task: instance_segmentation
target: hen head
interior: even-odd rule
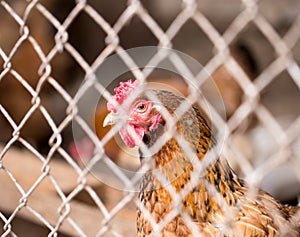
[[[131,148],[140,145],[143,141],[144,135],[152,131],[157,129],[158,125],[161,120],[161,116],[159,112],[159,106],[152,101],[148,100],[146,96],[138,96],[130,105],[126,107],[122,106],[123,102],[127,99],[130,93],[134,93],[134,89],[138,87],[138,81],[129,80],[126,82],[121,82],[119,86],[114,89],[116,94],[113,96],[112,100],[107,103],[107,107],[110,113],[106,117],[103,123],[103,126],[112,125],[123,120],[125,123],[119,131],[120,136],[126,145]],[[118,104],[123,107],[123,111],[119,111],[119,106],[114,106]]]

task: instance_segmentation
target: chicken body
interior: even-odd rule
[[[183,150],[175,138],[171,138],[151,157],[146,157],[140,148],[141,163],[150,158],[154,165],[152,169],[147,172],[143,178],[139,195],[140,202],[148,212],[152,220],[158,224],[164,224],[157,234],[150,222],[149,218],[142,209],[137,211],[137,231],[139,237],[160,235],[165,237],[186,236],[198,236],[192,230],[192,226],[187,223],[182,216],[187,215],[202,236],[225,236],[229,237],[240,236],[255,237],[270,236],[300,236],[299,225],[299,220],[292,216],[297,209],[282,205],[271,196],[261,190],[255,190],[255,195],[250,195],[248,186],[236,176],[224,158],[219,158],[208,165],[199,176],[196,185],[191,186],[191,181],[196,169],[192,160]],[[176,125],[177,133],[183,137],[199,160],[204,160],[208,150],[214,147],[213,138],[208,124],[197,107],[193,106],[179,119]],[[155,143],[166,131],[167,125],[162,116],[156,116],[160,113],[155,106],[150,106],[147,116],[138,115],[135,119],[142,118],[143,122],[132,125],[139,133],[137,137],[141,137],[144,142],[150,149]],[[152,91],[172,116],[177,108],[185,99],[166,91]],[[154,174],[154,169],[158,170],[179,195],[182,201],[174,206],[174,197],[167,191],[168,187],[162,184]],[[129,110],[135,111],[141,107],[141,103],[147,102],[147,97],[141,96],[136,99],[138,107],[133,103]],[[180,212],[171,218],[168,214],[175,208]],[[181,191],[190,187],[189,193],[183,196]],[[131,140],[130,146],[139,145]],[[156,121],[155,127],[148,121]],[[165,218],[170,218],[169,222],[164,223]],[[233,215],[227,215],[228,208]],[[130,111],[128,122],[132,120]],[[150,120],[154,116],[160,120]],[[144,129],[141,133],[141,128],[135,128],[139,125]]]

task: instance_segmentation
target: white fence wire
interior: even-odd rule
[[[236,171],[252,185],[262,186],[283,202],[295,204],[300,192],[300,149],[300,109],[299,105],[300,71],[299,64],[300,46],[300,22],[299,1],[289,1],[284,8],[278,2],[246,0],[230,2],[227,8],[222,1],[203,2],[190,0],[183,1],[147,2],[135,0],[114,3],[91,1],[17,1],[1,1],[0,12],[0,59],[2,67],[0,73],[1,148],[0,159],[0,212],[1,236],[136,236],[136,207],[143,209],[134,192],[127,191],[139,183],[139,173],[128,177],[124,167],[137,167],[138,157],[134,162],[129,157],[131,151],[121,151],[115,141],[110,141],[117,132],[116,128],[108,131],[99,124],[93,129],[92,122],[100,123],[108,112],[105,108],[98,109],[94,118],[81,117],[79,105],[91,88],[108,101],[111,97],[112,90],[105,87],[109,84],[104,79],[92,78],[97,71],[112,54],[116,54],[128,70],[135,68],[126,79],[133,78],[146,83],[154,72],[136,68],[138,64],[125,50],[132,47],[150,45],[184,51],[197,59],[204,67],[206,73],[212,75],[224,100],[227,119],[219,117],[213,124],[225,128],[225,143],[222,151]],[[72,122],[76,124],[87,141],[83,149],[92,150],[86,157],[88,161],[79,160],[73,148]],[[190,218],[179,209],[174,208],[162,223],[157,224],[144,209],[144,215],[148,216],[154,230],[159,233],[169,221],[180,213],[193,233],[200,234]],[[234,48],[242,40],[253,50],[251,64],[244,63],[244,56]],[[162,76],[154,81],[168,84],[188,94],[193,90],[183,89],[189,81],[168,80]],[[180,59],[169,57],[180,72],[188,70]],[[157,65],[163,56],[163,48],[152,59]],[[183,200],[175,198],[176,191],[169,187],[168,191],[178,204]],[[197,94],[186,95],[192,100],[198,100]],[[276,7],[282,11],[282,18],[276,16]],[[203,77],[201,71],[195,78],[194,82]],[[163,111],[163,117],[168,118],[167,111]],[[183,149],[188,151],[190,147],[182,145]],[[165,179],[157,175],[160,182]]]

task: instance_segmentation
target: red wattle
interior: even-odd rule
[[[136,127],[133,125],[128,125],[123,128],[120,129],[119,133],[122,139],[127,146],[131,148],[139,145],[142,141],[145,131],[145,129],[141,127]],[[134,133],[136,134],[133,134]]]

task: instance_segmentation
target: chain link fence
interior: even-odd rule
[[[213,124],[224,128],[224,144],[222,152],[236,171],[251,184],[260,186],[283,202],[296,205],[300,190],[300,138],[300,71],[299,67],[300,53],[300,1],[229,1],[225,3],[221,1],[140,1],[136,0],[115,2],[103,1],[1,1],[0,12],[0,127],[1,131],[0,166],[0,216],[1,236],[136,236],[136,207],[141,206],[134,192],[128,188],[137,185],[140,177],[127,171],[139,170],[140,165],[135,150],[128,150],[118,141],[116,129],[102,128],[103,119],[108,112],[105,105],[119,81],[135,78],[141,82],[159,82],[189,96],[189,82],[170,72],[138,69],[138,64],[126,50],[131,48],[151,45],[159,47],[152,59],[159,64],[165,47],[177,50],[191,56],[206,68],[193,77],[195,82],[213,80],[224,101],[226,117],[221,117],[218,106],[213,106],[213,113],[218,115]],[[110,85],[105,77],[97,78],[97,71],[111,55],[116,55],[128,71]],[[91,88],[103,101],[96,102],[97,108],[92,118],[82,116],[80,104]],[[175,67],[181,72],[190,71],[180,59],[172,58]],[[72,129],[75,123],[79,131],[77,146]],[[215,97],[214,92],[208,87],[208,93]],[[161,230],[163,226],[155,225],[156,230]],[[195,233],[194,224],[188,223]],[[180,213],[176,209],[172,215]],[[205,77],[204,72],[212,77]]]

